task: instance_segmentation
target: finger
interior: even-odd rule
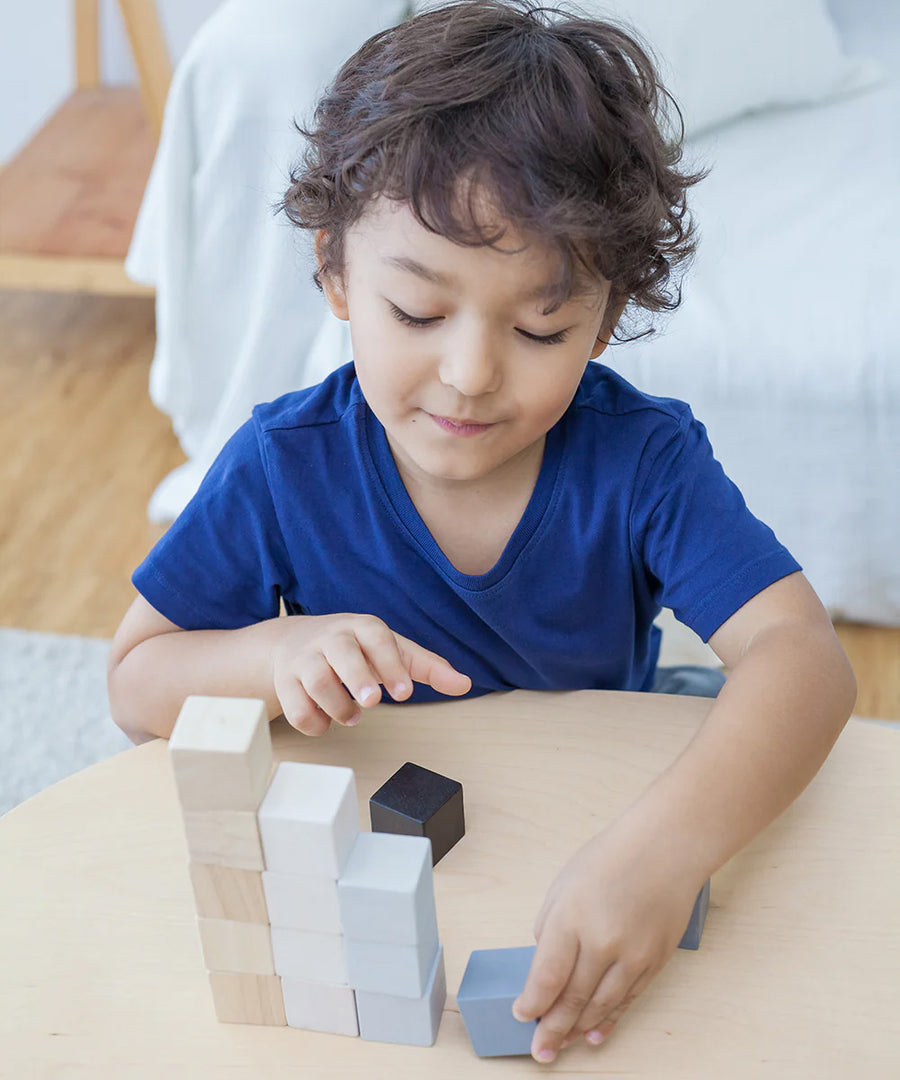
[[[581,1033],[576,1026],[584,1011],[590,1003],[603,971],[604,960],[595,954],[591,955],[585,950],[581,950],[570,978],[550,1008],[543,1013],[534,1034],[531,1051],[535,1060],[546,1063],[552,1061],[563,1045],[575,1038]]]
[[[343,724],[358,720],[359,716],[359,708],[324,655],[321,653],[303,658],[302,664],[297,667],[303,689],[317,708],[328,717]]]
[[[348,632],[329,640],[323,648],[323,656],[347,691],[360,706],[371,707],[377,704],[381,699],[381,690],[377,674],[373,671],[360,643],[354,634]],[[355,723],[352,715],[348,718],[334,716],[342,722]],[[359,710],[355,708],[355,716],[358,721]]]
[[[568,983],[578,958],[578,940],[572,933],[556,932],[551,928],[539,939],[524,987],[512,1006],[513,1014],[517,1020],[527,1022],[542,1016],[551,1008],[563,989]]]
[[[452,696],[460,696],[468,692],[472,686],[471,679],[456,669],[444,658],[409,639],[396,635],[405,667],[414,681],[429,685],[440,693]]]
[[[397,635],[381,620],[373,617],[359,620],[355,626],[355,632],[358,643],[371,670],[375,675],[377,683],[381,683],[392,698],[397,701],[406,700],[413,692],[413,677],[402,655]]]
[[[624,965],[614,964],[607,971],[575,1027],[573,1036],[584,1034],[588,1041],[596,1045],[603,1041],[608,1034],[652,978],[652,970],[646,967],[637,979],[629,978]]]
[[[316,736],[323,734],[330,726],[330,718],[324,714],[308,696],[299,681],[295,678],[276,680],[274,688],[286,720],[292,726],[307,735]]]

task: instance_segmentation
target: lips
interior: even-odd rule
[[[441,416],[429,413],[432,420],[443,430],[451,434],[464,437],[477,435],[484,432],[493,426],[493,423],[482,423],[461,419]]]

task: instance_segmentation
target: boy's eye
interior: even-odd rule
[[[392,303],[390,305],[393,316],[406,325],[417,327],[424,327],[439,321],[441,317],[419,318],[409,315]],[[568,330],[563,330],[551,335],[543,336],[535,335],[517,328],[517,332],[527,339],[540,344],[551,345],[559,344],[566,340]]]

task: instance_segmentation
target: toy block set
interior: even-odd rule
[[[370,799],[371,832],[361,831],[354,774],[350,768],[294,762],[273,763],[271,736],[264,704],[259,700],[192,696],[186,699],[169,741],[169,755],[182,812],[201,948],[217,1017],[221,1022],[294,1027],[384,1042],[429,1046],[436,1040],[446,996],[444,957],[436,916],[433,867],[465,833],[462,785],[413,763],[405,763]],[[536,1022],[520,1023],[510,1009],[523,988],[535,950],[531,947],[473,951],[456,997],[474,1051],[481,1057],[528,1053]],[[680,948],[698,948],[709,899],[709,881],[699,895]]]

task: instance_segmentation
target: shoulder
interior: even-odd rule
[[[270,402],[258,405],[253,410],[252,419],[257,432],[263,440],[277,432],[296,431],[340,423],[364,402],[352,363],[339,368],[320,383],[302,390],[290,392]]]
[[[690,423],[693,418],[690,408],[686,403],[677,399],[654,396],[641,391],[619,374],[604,365],[591,361],[588,365],[573,402],[574,408],[596,418],[609,418],[610,422],[616,417],[650,425],[659,425],[673,431],[679,427]]]

